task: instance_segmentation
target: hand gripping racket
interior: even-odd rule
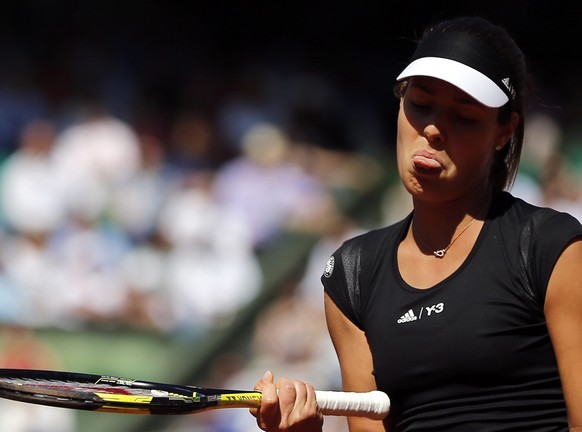
[[[55,371],[12,369],[0,369],[0,397],[30,403],[83,410],[107,412],[162,415],[179,414],[190,414],[213,409],[230,408],[249,408],[261,406],[261,393],[256,391],[245,391],[207,388],[168,384],[109,376]],[[362,393],[324,391],[316,391],[317,401],[324,415],[368,417],[374,419],[382,419],[387,415],[391,403],[385,393],[378,391]]]

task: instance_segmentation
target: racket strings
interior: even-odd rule
[[[8,384],[13,388],[21,388],[23,392],[29,389],[45,389],[69,391],[93,393],[96,391],[107,393],[116,393],[152,396],[152,389],[148,389],[136,387],[120,386],[113,386],[109,384],[73,382],[69,381],[47,380],[42,380],[26,378],[1,378],[0,382]],[[158,390],[156,393],[159,394],[165,393]]]

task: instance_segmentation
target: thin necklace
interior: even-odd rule
[[[476,221],[480,214],[483,210],[457,234],[445,248],[437,250],[433,250],[423,239],[415,228],[414,222],[412,225],[413,235],[415,235],[426,248],[432,251],[433,255],[438,258],[443,258],[447,252],[456,240]]]

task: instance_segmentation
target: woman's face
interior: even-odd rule
[[[494,152],[508,142],[514,130],[512,125],[499,125],[497,119],[498,109],[486,107],[455,86],[439,79],[418,76],[411,78],[401,99],[398,119],[397,156],[399,173],[404,186],[413,196],[432,201],[453,200],[481,187],[487,187]]]

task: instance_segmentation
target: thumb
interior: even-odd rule
[[[263,376],[254,386],[254,390],[256,391],[260,391],[262,392],[267,385],[275,383],[274,382],[274,377],[271,371],[267,370]],[[250,408],[250,412],[255,418],[259,419],[259,408]]]
[[[258,391],[262,391],[267,384],[273,384],[274,382],[274,377],[271,371],[267,370],[261,379],[255,384],[254,389]]]

